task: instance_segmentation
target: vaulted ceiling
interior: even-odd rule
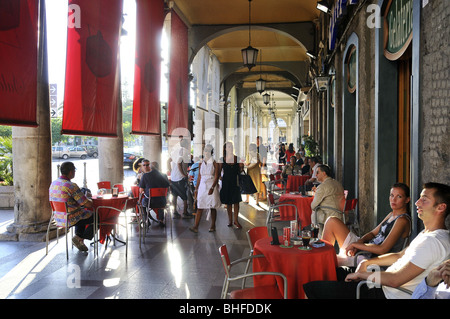
[[[292,112],[296,98],[290,94],[298,95],[299,91],[292,86],[301,87],[305,90],[311,84],[308,76],[311,60],[305,53],[315,51],[317,34],[316,29],[320,11],[316,9],[317,0],[251,0],[251,26],[250,30],[251,46],[259,50],[258,63],[251,71],[243,67],[241,50],[249,45],[249,0],[174,0],[167,2],[182,18],[189,27],[189,43],[192,56],[204,45],[207,45],[216,56],[221,64],[222,81],[226,95],[234,85],[239,89],[240,101],[251,94],[253,99],[263,110],[269,108],[263,103],[262,95],[257,92],[255,81],[262,77],[266,82],[266,92],[273,96],[276,106],[276,113],[279,117]]]

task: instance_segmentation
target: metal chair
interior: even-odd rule
[[[154,222],[162,224],[165,219],[165,215],[168,204],[167,200],[168,188],[149,188],[149,197],[143,193],[140,196],[139,202],[141,206],[142,221],[143,233],[143,239],[144,243],[146,234],[148,228],[151,224],[150,220],[153,220]],[[151,201],[151,199],[157,197],[166,197],[166,204],[160,207],[156,207]],[[158,220],[158,211],[163,209],[163,215],[162,220]],[[143,206],[142,201],[144,197],[148,199],[146,206]],[[152,211],[155,215],[155,219],[152,215]]]
[[[66,257],[67,261],[69,259],[68,252],[68,232],[70,227],[68,225],[68,217],[72,214],[68,212],[67,202],[57,201],[50,201],[51,206],[52,210],[52,215],[49,221],[49,222],[46,235],[46,255],[48,255],[49,235],[51,225],[54,220],[55,212],[64,212],[65,214],[65,226],[58,226],[56,223],[56,229],[57,233],[56,234],[57,242],[58,244],[59,238],[59,228],[64,228],[65,230],[66,246]],[[72,232],[72,237],[73,235],[73,230]]]
[[[127,204],[128,200],[125,200],[124,204],[122,208],[118,208],[110,206],[98,206],[96,210],[95,219],[94,217],[95,225],[94,223],[96,231],[101,225],[108,226],[114,226],[113,230],[114,232],[113,236],[114,246],[116,239],[126,245],[126,258],[128,254],[128,223],[126,222],[122,226],[119,221],[120,214],[124,213],[125,221],[127,220]],[[106,209],[114,211],[118,213],[117,220],[113,222],[108,222],[104,221],[100,223],[99,220],[99,211],[102,209]],[[116,238],[117,230],[117,226],[121,226],[125,228],[125,242],[121,241]],[[98,241],[99,240],[95,239],[96,249],[98,255]],[[97,237],[97,230],[95,233]]]
[[[352,231],[359,236],[360,234],[359,221],[359,217],[356,210],[358,199],[347,199],[345,202],[344,208],[342,211],[333,207],[325,206],[318,206],[313,209],[313,215],[315,216],[316,220],[313,221],[313,223],[320,224],[322,229],[324,224],[317,222],[317,215],[318,211],[322,209],[332,211],[338,213],[342,216],[342,220],[345,225]]]
[[[286,193],[286,182],[281,176],[281,174],[269,174],[269,181],[265,182],[266,184],[266,188],[268,193],[271,193],[277,196],[282,196],[280,195]]]
[[[219,252],[225,272],[225,276],[221,296],[222,299],[226,299],[228,292],[230,282],[259,275],[270,275],[282,277],[284,284],[283,294],[281,293],[279,288],[276,284],[268,286],[261,286],[249,288],[245,288],[232,291],[230,294],[230,299],[287,299],[288,284],[286,276],[278,272],[254,272],[238,275],[231,277],[231,268],[241,262],[245,262],[250,259],[265,257],[262,255],[254,255],[238,259],[232,262],[230,262],[228,251],[225,244],[219,248]]]
[[[272,194],[268,194],[268,199],[269,207],[266,221],[267,231],[270,237],[271,233],[271,229],[273,222],[285,222],[293,220],[297,220],[299,224],[299,229],[301,229],[300,222],[298,218],[298,210],[297,205],[293,204],[294,200],[275,201]],[[279,211],[280,207],[287,207],[285,208],[292,207],[295,212],[294,216],[289,215],[285,217],[280,215]]]
[[[269,237],[267,230],[267,227],[261,226],[257,227],[254,227],[247,231],[247,233],[246,233],[250,249],[249,257],[253,255],[254,251],[254,246],[257,240]],[[248,270],[251,263],[251,259],[248,259],[246,267],[244,273],[248,273]],[[245,284],[246,278],[244,278],[242,284],[242,288],[244,288]]]

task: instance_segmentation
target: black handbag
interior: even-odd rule
[[[239,174],[239,183],[241,194],[252,194],[257,193],[257,190],[250,176],[248,175],[244,172],[243,174]]]

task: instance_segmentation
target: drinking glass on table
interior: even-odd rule
[[[317,241],[318,237],[319,229],[319,224],[314,224],[314,222],[311,226],[313,241]]]
[[[303,230],[302,233],[302,242],[304,247],[307,247],[309,244],[311,237],[311,231],[307,230]]]

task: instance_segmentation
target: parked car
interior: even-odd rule
[[[61,146],[53,146],[52,149],[52,157],[60,158],[64,158],[65,159],[69,158],[69,152],[67,147]]]
[[[87,153],[88,156],[91,157],[97,158],[98,156],[98,147],[94,145],[80,145],[86,149]]]
[[[69,147],[59,146],[53,146],[52,149],[52,157],[67,159],[70,157],[79,157],[84,160],[87,156],[87,152],[85,148],[80,146]]]
[[[131,169],[133,168],[133,164],[139,157],[134,154],[130,153],[124,153],[123,157],[124,159],[123,164],[124,168],[126,166],[130,168]]]

